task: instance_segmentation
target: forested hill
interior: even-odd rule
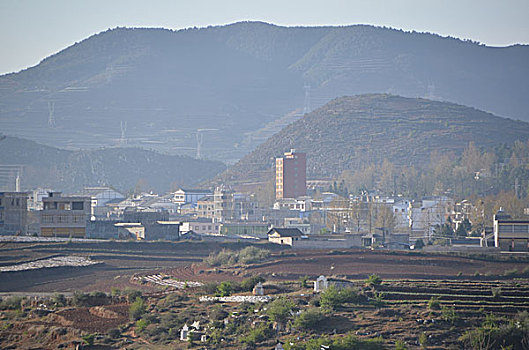
[[[304,110],[316,108],[339,96],[373,93],[386,93],[456,102],[507,117],[529,121],[529,47],[520,45],[502,48],[493,48],[457,39],[362,25],[342,27],[281,27],[259,22],[243,22],[225,26],[175,31],[160,29],[114,29],[97,34],[45,59],[35,67],[0,77],[0,131],[62,148],[95,148],[115,145],[122,136],[129,145],[152,148],[173,154],[196,155],[198,128],[203,138],[201,154],[207,158],[234,162],[282,127],[302,116]]]
[[[0,165],[22,165],[21,181],[22,191],[40,187],[69,192],[79,191],[85,186],[92,186],[109,185],[121,191],[126,192],[137,187],[143,191],[154,190],[160,193],[179,186],[189,187],[214,176],[226,168],[221,162],[198,160],[185,156],[170,156],[147,150],[135,148],[107,148],[94,150],[76,151],[65,150],[41,145],[31,141],[18,138],[1,136],[0,141]]]
[[[407,98],[384,94],[370,94],[336,99],[280,131],[224,173],[221,178],[233,181],[242,181],[252,174],[267,173],[274,165],[273,158],[292,148],[307,153],[309,177],[335,176],[346,170],[353,170],[369,164],[380,164],[386,159],[395,165],[420,167],[429,163],[432,152],[458,158],[470,143],[486,149],[503,144],[512,144],[515,140],[524,141],[529,140],[529,123],[498,117],[476,109],[450,103],[414,98]]]

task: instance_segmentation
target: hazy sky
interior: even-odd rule
[[[281,25],[332,25],[371,24],[409,30],[424,31],[478,41],[493,46],[504,46],[517,43],[529,44],[529,0],[265,0],[152,0],[148,1],[132,0],[0,0],[0,43],[2,48],[0,56],[0,74],[16,71],[36,64],[42,59],[66,47],[91,35],[117,26],[138,27],[162,27],[174,29],[224,24],[245,20],[259,20]]]

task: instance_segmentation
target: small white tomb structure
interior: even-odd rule
[[[187,341],[188,339],[189,328],[186,323],[184,325],[181,330],[180,335],[180,340],[183,341]]]
[[[254,287],[252,293],[256,296],[263,296],[264,294],[264,290],[263,286],[261,282],[258,282]]]
[[[314,292],[320,292],[326,290],[328,287],[328,281],[326,277],[322,275],[317,278],[317,279],[314,283]]]

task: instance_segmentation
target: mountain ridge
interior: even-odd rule
[[[470,142],[486,149],[502,144],[512,144],[515,140],[524,141],[529,140],[529,123],[501,117],[466,106],[417,98],[409,98],[385,94],[369,94],[364,95],[341,97],[336,99],[296,121],[272,136],[250,153],[217,177],[217,181],[243,182],[251,173],[256,177],[262,178],[271,174],[274,164],[273,159],[291,148],[307,153],[307,172],[309,177],[335,177],[345,170],[353,170],[372,163],[380,164],[386,159],[398,166],[427,166],[430,160],[430,155],[434,151],[459,157]]]
[[[519,45],[500,48],[487,47],[478,43],[427,33],[405,32],[400,30],[362,25],[334,27],[283,27],[260,22],[239,22],[223,26],[184,30],[117,28],[96,34],[43,60],[38,65],[20,72],[0,76],[0,128],[4,133],[66,148],[95,148],[115,145],[122,134],[120,126],[126,124],[125,137],[129,144],[139,147],[151,147],[169,154],[196,155],[198,129],[206,129],[201,151],[209,157],[233,163],[256,147],[262,139],[252,137],[271,123],[291,114],[302,116],[304,110],[312,110],[337,97],[369,93],[388,93],[411,97],[427,97],[471,106],[500,115],[529,121],[529,103],[525,97],[529,94],[529,46]]]

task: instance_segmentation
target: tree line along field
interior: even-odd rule
[[[184,348],[269,349],[281,341],[286,349],[320,349],[321,345],[336,349],[411,349],[423,347],[434,349],[498,349],[502,346],[523,349],[529,338],[529,282],[526,256],[463,256],[412,254],[400,252],[355,250],[333,251],[270,251],[256,247],[187,245],[186,255],[202,255],[203,262],[188,262],[175,267],[138,269],[129,275],[118,278],[107,276],[107,282],[96,281],[99,277],[88,274],[83,276],[96,282],[82,292],[35,297],[3,296],[0,306],[0,348],[22,348],[37,344],[46,349],[83,347],[96,349]],[[230,302],[199,301],[201,296],[248,295],[257,281],[264,281],[265,294],[272,297],[271,303]],[[317,294],[313,292],[312,281],[321,274],[338,277],[351,283],[347,289],[331,289]],[[204,283],[201,287],[170,288],[147,282],[140,277],[156,272],[165,279]],[[201,328],[190,340],[180,341],[180,331],[184,324],[190,325],[198,320]],[[420,277],[412,271],[418,266],[424,266]],[[442,269],[440,274],[431,274],[434,269]],[[205,343],[200,341],[201,334],[206,335]],[[290,274],[285,266],[292,267]]]

